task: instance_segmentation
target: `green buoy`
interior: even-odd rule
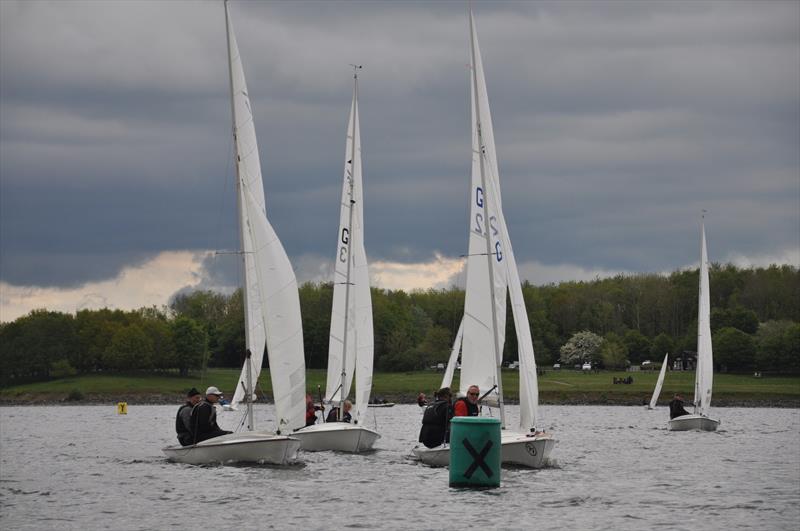
[[[454,417],[451,421],[450,448],[449,487],[466,488],[492,488],[499,487],[501,474],[501,431],[499,419],[486,417]]]

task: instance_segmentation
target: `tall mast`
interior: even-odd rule
[[[492,324],[494,355],[497,366],[496,377],[496,383],[498,387],[498,403],[500,414],[501,428],[505,430],[505,421],[502,382],[502,358],[500,353],[495,294],[493,257],[495,256],[491,247],[491,218],[489,210],[490,200],[485,199],[483,207],[486,220],[485,232],[486,252],[489,276],[490,295],[492,314]],[[493,191],[488,193],[486,184],[485,150],[482,133],[477,76],[477,68],[475,44],[475,32],[472,12],[470,8],[470,37],[472,68],[472,75],[476,125],[478,140],[481,182],[484,196],[488,195],[491,200]]]
[[[228,0],[224,1],[226,29],[226,40],[228,55],[229,84],[232,122],[232,130],[234,145],[238,218],[242,277],[246,285],[247,271],[244,244],[245,233],[246,229],[241,213],[243,208],[242,199],[243,192],[240,171],[240,162],[238,146],[238,133],[236,121],[234,95],[233,62],[231,40],[231,33]],[[248,298],[247,289],[243,286],[242,291],[244,310],[246,345],[246,359],[248,379],[249,381],[251,372],[250,339],[250,328],[248,306]],[[252,383],[248,381],[245,391],[245,398],[247,406],[247,421],[249,430],[254,430],[254,419],[251,405],[252,399]]]
[[[358,99],[357,70],[363,67],[359,65],[352,65],[354,72],[354,81],[353,104],[352,121],[350,125],[352,132],[350,157],[348,162],[349,166],[348,175],[349,214],[348,227],[349,235],[345,243],[347,250],[347,263],[345,287],[345,309],[341,376],[338,418],[341,421],[344,413],[344,407],[347,373],[346,369],[347,363],[348,323],[350,316],[350,308],[349,304],[350,296],[352,258],[351,253],[351,244],[353,232],[354,198],[355,153],[356,133],[356,125],[358,121]]]

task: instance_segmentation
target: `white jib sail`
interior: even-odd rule
[[[252,235],[254,246],[253,253],[256,258],[260,295],[263,302],[261,318],[266,334],[267,351],[276,410],[277,432],[288,433],[305,425],[305,369],[300,302],[296,279],[286,252],[265,215],[250,217],[249,230]],[[255,198],[245,186],[245,197],[248,208],[256,208]]]
[[[713,360],[710,321],[710,300],[708,263],[704,225],[701,225],[701,257],[699,277],[698,328],[697,351],[697,362],[694,400],[697,413],[707,417],[710,406],[713,382]]]
[[[653,394],[649,403],[649,409],[653,409],[655,408],[662,389],[668,363],[668,356],[670,355],[666,352],[661,368]]]
[[[373,327],[368,265],[364,243],[363,200],[361,152],[357,94],[357,85],[354,85],[353,99],[348,124],[338,237],[337,252],[335,259],[333,305],[331,319],[325,400],[336,402],[345,399],[349,394],[354,375],[356,380],[356,398],[352,415],[355,423],[366,414],[367,406],[371,392],[373,368]],[[341,376],[343,364],[346,376],[343,389]]]
[[[305,369],[299,299],[296,280],[286,253],[266,217],[262,177],[253,117],[241,60],[226,1],[225,6],[228,41],[230,84],[238,185],[238,203],[244,270],[245,332],[246,346],[251,352],[251,380],[254,387],[260,373],[265,347],[269,350],[270,369],[276,407],[277,431],[290,430],[304,426],[305,404]],[[244,366],[232,402],[233,407],[244,399],[248,368]]]
[[[462,319],[459,326],[451,351],[447,366],[442,380],[440,388],[451,387],[455,369],[458,363],[458,360],[461,350],[463,336],[464,320]]]
[[[492,126],[480,54],[474,24],[471,28],[473,82],[471,86],[472,146],[472,163],[470,197],[470,219],[468,252],[466,268],[466,288],[460,390],[464,394],[470,385],[478,385],[482,393],[501,383],[497,380],[504,342],[506,299],[507,288],[506,269],[501,263],[504,258],[503,238],[500,220],[501,202]],[[491,279],[488,259],[493,260]],[[487,231],[489,235],[488,250],[486,236]]]

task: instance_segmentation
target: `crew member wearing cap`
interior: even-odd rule
[[[212,438],[231,433],[231,431],[222,430],[217,423],[216,418],[216,411],[215,404],[222,398],[222,393],[218,388],[211,386],[206,391],[205,399],[198,404],[192,409],[190,425],[193,443],[197,443]]]
[[[187,394],[187,400],[179,409],[176,416],[176,421],[175,425],[178,439],[181,445],[186,446],[192,444],[191,425],[191,416],[193,408],[201,401],[202,396],[197,389],[193,387]]]

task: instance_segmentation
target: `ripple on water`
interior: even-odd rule
[[[684,528],[703,529],[703,513],[718,513],[706,529],[751,527],[794,530],[800,517],[800,456],[796,450],[800,421],[798,410],[718,410],[728,429],[717,434],[668,432],[664,415],[652,415],[639,408],[542,406],[544,422],[558,439],[551,466],[542,470],[503,469],[501,488],[483,491],[449,489],[449,471],[426,467],[408,458],[417,436],[422,411],[416,406],[397,406],[377,414],[382,449],[362,456],[324,452],[301,455],[304,462],[290,467],[258,466],[194,466],[166,462],[159,449],[173,440],[175,406],[136,406],[136,413],[119,419],[109,407],[36,407],[42,422],[30,423],[29,415],[17,416],[0,407],[0,462],[2,493],[0,517],[4,529],[100,529],[112,522],[117,529],[164,529],[184,526],[186,513],[207,528],[230,528],[230,514],[237,513],[236,527],[246,529],[295,528],[312,529],[423,529],[477,527],[496,529]],[[515,426],[519,408],[510,407],[507,422]],[[219,419],[226,429],[230,420],[222,414]],[[686,523],[675,520],[678,513],[687,518]]]

